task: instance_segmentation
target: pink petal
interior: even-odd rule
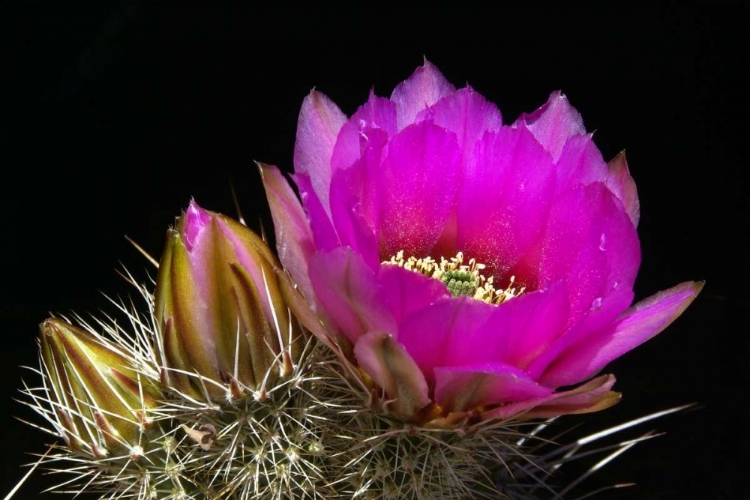
[[[636,185],[633,179],[630,175],[624,151],[622,151],[608,163],[609,170],[609,174],[606,180],[606,185],[621,201],[632,221],[634,226],[638,225],[640,213],[640,208]]]
[[[183,228],[189,229],[191,241],[182,248],[179,240],[176,241],[169,266],[170,296],[174,315],[180,315],[180,304],[191,304],[190,320],[185,323],[186,327],[179,334],[180,340],[189,344],[186,348],[172,347],[174,352],[181,351],[186,354],[190,364],[202,373],[220,377],[219,372],[223,367],[216,344],[218,338],[211,333],[221,330],[221,318],[213,313],[220,300],[219,288],[213,275],[204,263],[211,262],[216,250],[216,231],[215,216],[204,210],[192,201],[187,212]],[[189,235],[182,233],[186,240]]]
[[[304,296],[310,301],[314,301],[314,294],[308,275],[308,262],[315,250],[311,230],[304,212],[297,198],[281,172],[274,166],[259,163],[258,165],[274,223],[275,233],[279,258],[284,267],[290,274]]]
[[[393,265],[381,265],[378,274],[378,300],[385,305],[393,316],[397,324],[401,324],[411,315],[431,305],[440,299],[446,299],[451,297],[450,293],[441,281],[426,277],[421,274]]]
[[[342,126],[346,123],[347,119],[335,103],[322,93],[314,90],[304,100],[299,116],[294,154],[295,172],[309,175],[312,186],[318,196],[325,211],[329,213],[328,192],[332,173],[331,166],[331,158],[338,134]]]
[[[299,289],[295,286],[288,274],[282,270],[277,269],[276,273],[284,301],[288,306],[293,316],[310,332],[314,335],[326,345],[334,351],[336,351],[333,341],[334,333],[331,328],[326,328],[324,325],[330,322],[320,312],[316,313],[311,306],[311,303],[302,296]]]
[[[361,138],[362,156],[352,165],[346,169],[337,170],[333,175],[330,200],[332,216],[336,230],[342,245],[348,245],[363,255],[365,259],[374,269],[380,262],[377,238],[379,225],[379,190],[373,188],[378,182],[382,154],[388,139],[387,134],[381,129],[365,129]]]
[[[547,103],[532,113],[523,115],[514,123],[514,127],[526,126],[546,150],[550,152],[555,162],[559,157],[565,144],[569,138],[586,132],[581,115],[569,103],[567,99],[559,90],[551,94]]]
[[[602,157],[601,153],[594,143],[591,134],[583,134],[570,137],[565,144],[556,163],[557,181],[556,195],[575,187],[578,184],[590,184],[596,182],[604,182],[609,174],[608,168]]]
[[[457,200],[458,214],[457,243],[458,249],[488,266],[488,273],[495,276],[496,282],[507,278],[506,273],[541,235],[548,217],[554,191],[554,172],[551,158],[525,128],[515,129],[504,127],[499,132],[486,134],[477,144],[464,171]]]
[[[202,234],[205,226],[211,222],[212,218],[211,214],[199,207],[195,201],[192,199],[184,217],[183,227],[184,235],[184,242],[188,252],[191,252]]]
[[[593,334],[609,325],[632,304],[634,293],[630,287],[622,286],[603,298],[577,323],[545,349],[526,367],[526,371],[535,379],[539,379],[541,375],[554,360],[570,346]]]
[[[429,380],[433,380],[433,370],[439,367],[454,367],[469,366],[479,363],[490,364],[499,362],[523,369],[564,331],[568,318],[568,301],[566,289],[562,282],[546,291],[539,291],[523,295],[497,306],[466,298],[434,301],[430,307],[412,313],[402,322],[398,338],[414,358]]]
[[[523,414],[525,418],[552,418],[560,415],[592,413],[606,409],[618,403],[621,399],[621,394],[610,390],[615,381],[615,376],[608,374],[597,378],[580,387],[557,394],[557,397],[546,402],[535,406]]]
[[[588,185],[579,185],[557,198],[550,212],[545,234],[534,248],[509,272],[518,276],[527,286],[543,288],[561,279],[567,281],[571,307],[570,327],[590,311],[598,309],[603,299],[619,287],[631,288],[640,262],[640,250],[637,235],[631,221],[611,192],[601,182]]]
[[[416,120],[421,121],[428,119],[432,120],[435,124],[456,134],[460,148],[464,154],[464,163],[473,150],[476,143],[483,137],[486,132],[497,132],[502,126],[502,120],[500,112],[494,104],[489,102],[480,94],[476,92],[470,87],[465,87],[444,97],[432,106],[421,111]]]
[[[272,282],[273,278],[270,274],[272,269],[278,265],[267,266],[260,263],[259,256],[263,256],[269,262],[274,261],[273,252],[260,240],[253,239],[247,236],[248,230],[244,224],[219,214],[215,214],[214,219],[215,229],[222,234],[222,239],[231,244],[234,256],[230,257],[228,253],[222,258],[231,258],[227,263],[240,275],[250,278],[259,292],[257,298],[263,306],[265,318],[273,318],[276,313],[276,307],[272,298],[268,294],[263,293],[266,287],[265,282]],[[206,262],[215,262],[215,258]],[[213,275],[210,279],[216,279]],[[245,309],[241,305],[240,310]]]
[[[377,332],[373,332],[361,337],[354,347],[354,353],[360,366],[385,393],[383,399],[387,401],[387,409],[404,420],[416,420],[419,411],[430,403],[427,384],[422,373],[404,348],[389,335]]]
[[[616,380],[613,375],[604,375],[571,390],[552,394],[541,398],[528,400],[513,404],[501,406],[482,414],[483,420],[495,420],[547,418],[568,414],[588,413],[605,409],[617,403],[620,399],[620,394],[610,390]]]
[[[365,129],[382,131],[385,135],[386,139],[396,134],[397,130],[396,119],[396,107],[394,103],[385,98],[378,97],[371,93],[368,102],[359,108],[351,118],[344,124],[339,133],[333,152],[331,162],[333,170],[345,169],[349,167],[360,158],[363,141],[367,141],[370,134]]]
[[[359,337],[371,331],[386,332],[396,332],[395,322],[384,304],[379,300],[376,274],[365,262],[361,256],[347,247],[340,247],[328,252],[320,252],[314,255],[310,261],[309,269],[310,279],[319,302],[342,333],[355,343]]]
[[[400,250],[404,250],[407,255],[420,256],[428,255],[444,228],[446,221],[454,206],[458,177],[460,173],[460,153],[454,134],[427,121],[406,128],[393,137],[388,146],[388,154],[382,164],[378,186],[379,192],[381,257],[386,260]]]
[[[658,293],[634,305],[613,325],[567,349],[547,370],[540,379],[543,384],[551,386],[560,386],[572,384],[584,379],[597,372],[608,363],[658,334],[680,315],[694,299],[701,290],[703,283],[697,282],[686,282],[669,289]]]
[[[474,365],[458,367],[440,367],[435,369],[435,401],[447,411],[468,411],[481,406],[523,401],[546,396],[551,393],[552,389],[539,385],[521,370],[515,367],[500,363],[479,363]]]
[[[431,306],[411,314],[400,326],[397,339],[406,349],[423,372],[429,383],[434,381],[434,369],[439,366],[459,365],[463,359],[469,359],[472,363],[477,361],[477,356],[482,356],[482,361],[488,357],[492,359],[493,352],[484,352],[473,349],[474,342],[484,333],[492,331],[490,322],[496,307],[467,297],[438,300]],[[468,340],[464,344],[459,341],[464,338]],[[455,352],[458,347],[462,352]],[[452,339],[460,339],[453,343]]]
[[[391,100],[396,104],[397,114],[398,130],[402,130],[409,125],[415,123],[416,118],[420,111],[434,104],[443,97],[455,91],[454,87],[450,84],[435,66],[425,60],[423,66],[419,67],[408,79],[397,86],[391,96]]]
[[[537,291],[514,299],[497,307],[481,303],[476,306],[469,306],[472,314],[467,316],[466,307],[458,314],[461,325],[446,334],[444,355],[437,364],[441,366],[462,366],[477,363],[488,363],[501,362],[523,368],[548,345],[564,332],[569,311],[566,287],[561,283],[545,291]],[[439,310],[447,306],[441,303],[432,308],[431,313],[439,317],[443,315]]]
[[[311,231],[315,244],[317,250],[330,250],[340,245],[340,241],[332,224],[330,217],[313,187],[312,182],[308,174],[300,173],[292,176],[299,190],[303,205],[308,218]]]
[[[555,340],[564,332],[568,321],[569,307],[567,288],[564,282],[558,282],[546,289],[522,295],[498,306],[489,326],[482,336],[476,339],[474,346],[474,352],[498,352],[494,359],[524,369]],[[483,354],[474,359],[487,359]],[[454,339],[454,345],[462,340]]]
[[[337,231],[342,245],[348,246],[361,255],[372,269],[376,269],[380,262],[377,235],[373,230],[371,224],[360,211],[361,205],[353,199],[334,194],[332,198],[332,211]],[[334,176],[334,180],[332,184],[332,193],[342,191],[336,187],[346,183],[358,181],[352,179],[354,173],[352,168],[348,171],[337,172]]]

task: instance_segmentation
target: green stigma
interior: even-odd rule
[[[524,287],[517,288],[514,283],[515,277],[511,275],[508,287],[502,289],[495,289],[493,282],[493,276],[487,277],[482,273],[487,267],[471,257],[465,265],[463,252],[459,252],[449,260],[441,257],[440,263],[428,256],[423,258],[405,257],[403,250],[398,252],[390,260],[382,262],[384,264],[395,265],[440,281],[445,285],[453,297],[470,297],[491,304],[498,305],[523,293]]]
[[[458,270],[447,270],[438,279],[443,282],[454,297],[467,296],[473,298],[477,290],[479,283],[478,277],[468,271]]]

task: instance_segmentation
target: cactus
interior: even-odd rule
[[[349,119],[329,98],[315,89],[304,101],[298,122],[294,182],[300,198],[276,166],[258,164],[275,227],[278,256],[244,224],[191,203],[168,234],[154,289],[138,284],[146,310],[117,303],[128,322],[49,319],[40,326],[40,386],[25,386],[25,401],[46,423],[41,426],[58,439],[35,465],[66,475],[56,490],[75,494],[94,493],[105,499],[243,500],[258,499],[562,499],[594,471],[650,434],[590,451],[592,442],[678,409],[663,411],[559,446],[554,443],[557,416],[599,411],[619,402],[612,375],[598,375],[609,362],[656,335],[684,311],[701,290],[702,282],[684,282],[630,306],[641,253],[636,230],[640,212],[635,184],[622,154],[605,164],[577,112],[558,91],[539,109],[504,127],[498,110],[470,87],[456,90],[428,60],[386,99],[374,95]],[[551,475],[570,462],[596,451],[607,455],[567,485]]]
[[[353,361],[350,344],[315,332],[322,327],[263,240],[231,218],[203,210],[193,202],[168,235],[154,294],[145,286],[139,286],[149,313],[118,303],[128,319],[129,329],[114,320],[89,323],[58,318],[47,319],[40,327],[40,387],[25,387],[26,402],[46,420],[48,431],[59,438],[37,465],[72,476],[61,479],[57,492],[99,494],[102,499],[244,500],[257,499],[525,499],[553,497],[546,475],[575,458],[576,452],[607,433],[561,446],[552,446],[542,437],[551,422],[525,421],[519,418],[482,420],[465,414],[438,418],[428,411],[420,422],[405,418],[404,406],[386,400],[382,391]],[[609,457],[621,453],[638,440],[619,443]],[[591,382],[578,391],[584,394],[596,389]]]

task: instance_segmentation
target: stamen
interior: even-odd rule
[[[442,257],[439,263],[430,257],[418,258],[412,256],[405,259],[403,250],[400,250],[389,260],[382,264],[395,265],[411,271],[416,272],[430,278],[437,279],[444,283],[454,297],[466,296],[492,304],[497,305],[520,295],[524,292],[525,287],[515,288],[515,276],[511,276],[509,284],[505,289],[496,289],[493,284],[493,276],[485,277],[481,272],[487,267],[473,258],[468,260],[468,264],[464,264],[464,253],[459,252],[449,260]]]

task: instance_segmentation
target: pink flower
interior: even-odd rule
[[[308,327],[342,346],[343,351],[368,375],[389,411],[403,420],[440,425],[467,418],[498,419],[536,417],[593,411],[613,405],[619,398],[611,374],[593,378],[607,363],[656,335],[685,310],[703,285],[688,281],[630,306],[641,253],[636,228],[639,216],[638,196],[623,153],[606,164],[583,125],[581,117],[560,92],[554,92],[543,107],[504,126],[498,109],[470,87],[457,90],[427,61],[387,99],[374,95],[348,119],[327,96],[313,90],[303,103],[298,125],[294,177],[303,205],[274,166],[261,167],[275,224],[280,258],[319,321],[308,318]]]

